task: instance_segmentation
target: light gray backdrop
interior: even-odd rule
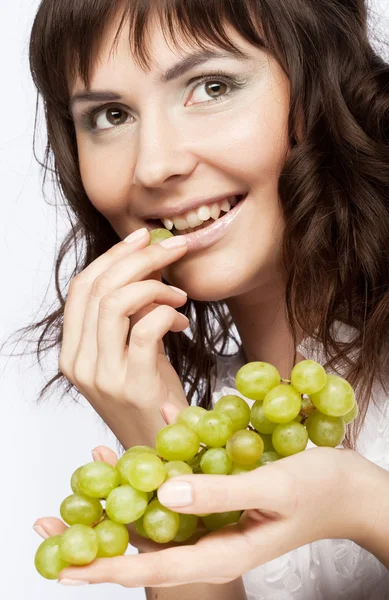
[[[33,565],[34,554],[41,540],[30,527],[37,518],[46,515],[58,516],[59,504],[70,492],[69,477],[75,468],[91,460],[90,450],[101,443],[115,448],[115,439],[87,403],[77,406],[69,400],[61,404],[55,399],[38,407],[35,401],[39,390],[55,370],[55,358],[45,362],[45,376],[29,356],[22,361],[0,356],[0,445],[1,455],[0,478],[0,597],[9,600],[47,600],[67,598],[88,600],[119,599],[144,600],[144,589],[127,589],[111,585],[65,588],[38,576]],[[57,221],[54,208],[44,201],[41,190],[41,173],[32,153],[32,137],[35,107],[35,93],[28,70],[28,37],[32,21],[39,4],[38,0],[0,0],[0,62],[1,84],[0,103],[1,111],[0,163],[2,210],[0,225],[0,260],[2,276],[0,283],[0,344],[16,329],[43,316],[54,298],[52,273],[56,251],[67,230],[63,216]],[[371,5],[373,12],[371,22],[376,30],[389,36],[389,0],[374,0]],[[52,201],[51,187],[46,187],[47,198]],[[44,295],[50,282],[50,292],[45,300]],[[43,124],[40,138],[44,140]]]

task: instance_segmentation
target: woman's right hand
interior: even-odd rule
[[[165,353],[162,338],[168,331],[179,332],[188,327],[190,321],[175,309],[183,305],[187,298],[162,282],[160,270],[181,258],[187,251],[187,245],[168,249],[159,244],[149,245],[150,235],[147,231],[143,237],[120,242],[94,261],[71,281],[64,311],[63,338],[59,362],[60,371],[85,397],[110,428],[125,448],[140,443],[154,445],[156,434],[165,424],[160,413],[161,406],[166,400],[181,409],[188,406],[181,382]]]

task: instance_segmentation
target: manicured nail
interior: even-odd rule
[[[63,580],[58,581],[59,584],[71,586],[77,586],[88,585],[89,583],[88,581],[80,580],[76,580],[67,578],[61,579]]]
[[[98,451],[94,450],[92,450],[91,453],[94,461],[101,461],[102,459],[101,455]]]
[[[165,248],[171,249],[179,247],[184,246],[187,244],[186,239],[184,235],[180,235],[178,236],[174,236],[166,239],[161,242],[160,243],[161,246]]]
[[[36,533],[44,539],[46,539],[50,536],[49,535],[43,527],[39,525],[34,525],[33,528]]]
[[[187,296],[187,293],[183,290],[174,286],[170,286],[172,285],[168,286],[175,291],[182,295]]]
[[[128,243],[138,240],[145,236],[146,232],[147,232],[147,228],[142,228],[137,230],[128,236],[123,240],[123,242]]]
[[[171,482],[164,484],[159,488],[157,493],[160,503],[168,507],[186,506],[193,502],[192,486],[187,482]]]

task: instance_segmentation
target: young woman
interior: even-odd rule
[[[57,258],[56,277],[66,256],[84,242],[85,249],[63,294],[58,285],[58,309],[32,328],[42,328],[40,352],[46,340],[60,349],[58,375],[42,390],[62,381],[86,397],[125,448],[137,444],[153,444],[158,430],[165,425],[160,410],[162,405],[176,411],[192,403],[208,408],[234,385],[234,374],[242,363],[261,359],[276,366],[285,379],[294,365],[305,358],[315,358],[328,370],[346,377],[356,390],[359,414],[340,449],[315,448],[237,477],[200,475],[176,479],[183,496],[175,492],[173,509],[191,513],[247,509],[237,525],[204,537],[194,545],[163,548],[148,546],[138,555],[99,560],[87,567],[65,569],[59,577],[62,584],[113,582],[130,587],[146,586],[148,598],[283,599],[388,598],[389,581],[389,417],[387,387],[389,332],[389,66],[375,53],[368,38],[366,7],[363,0],[174,0],[42,0],[31,35],[31,69],[44,103],[48,134],[46,165],[52,163],[59,188],[74,220]],[[168,244],[149,245],[150,229],[165,226],[175,234]],[[66,526],[56,519],[38,519],[41,535],[54,535]],[[100,458],[115,463],[117,455],[100,447]],[[169,506],[166,483],[159,492],[160,501]],[[227,355],[228,341],[236,341],[239,352]]]

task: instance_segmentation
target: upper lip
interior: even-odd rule
[[[224,193],[213,197],[198,197],[192,199],[183,206],[181,202],[157,211],[148,215],[146,220],[153,220],[166,218],[183,215],[184,214],[203,205],[206,205],[229,198],[237,196],[239,197],[247,195],[247,193],[237,192],[232,192],[228,193]]]

